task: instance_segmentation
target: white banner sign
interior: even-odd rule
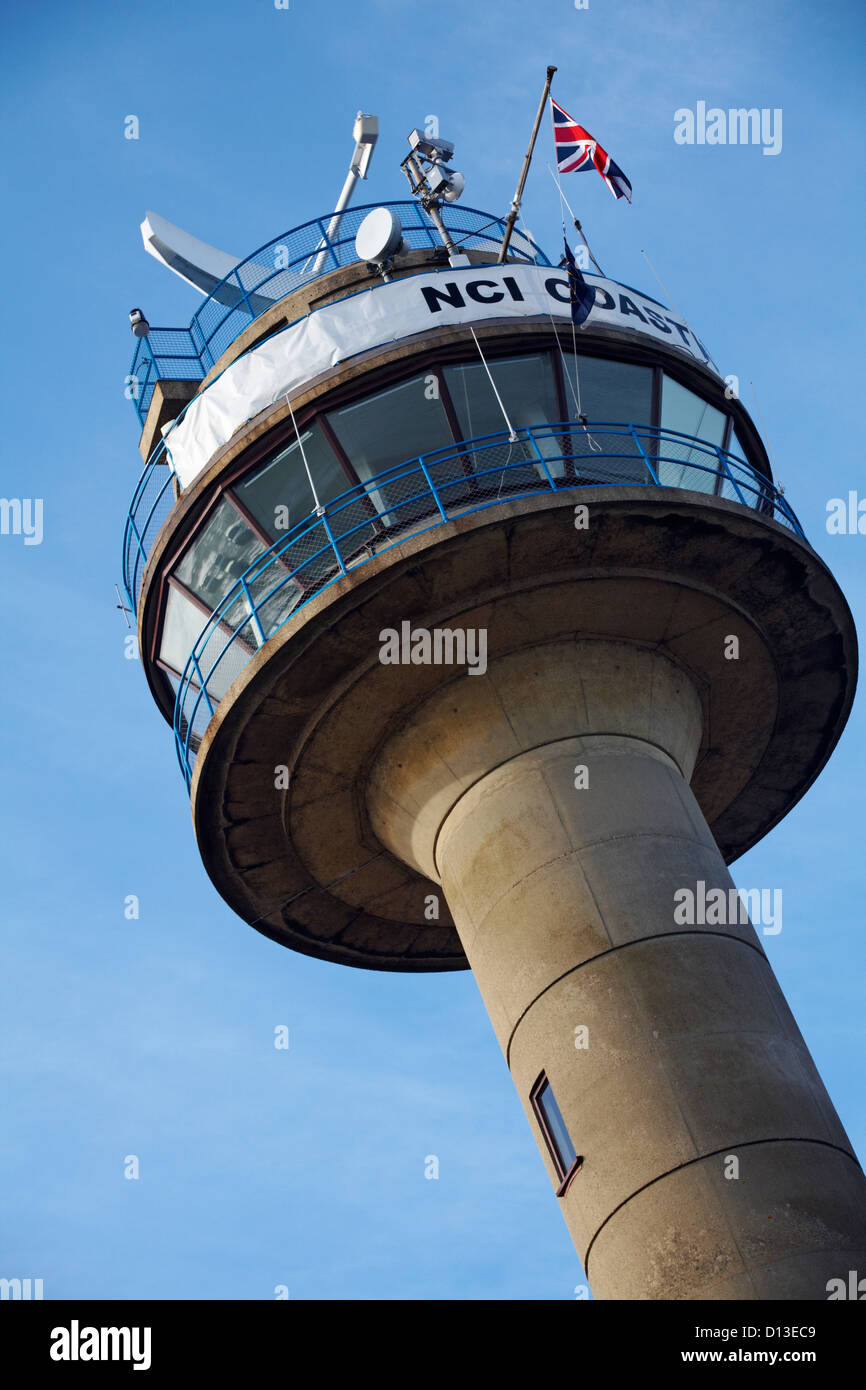
[[[243,423],[322,373],[364,351],[387,344],[434,327],[496,319],[547,316],[570,323],[569,289],[565,272],[548,267],[508,264],[445,269],[375,286],[311,313],[236,360],[188,406],[184,416],[166,437],[171,460],[181,486],[188,486]],[[585,323],[589,328],[605,325],[628,329],[677,347],[716,371],[714,364],[691,329],[677,315],[630,288],[597,276],[585,277],[595,289],[595,303]]]

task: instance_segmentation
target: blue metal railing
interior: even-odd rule
[[[361,222],[372,207],[387,206],[400,215],[404,240],[412,250],[442,245],[433,223],[416,201],[406,200],[347,208],[333,236],[327,233],[334,214],[306,222],[265,244],[237,265],[201,304],[187,328],[152,328],[147,337],[138,338],[126,387],[143,427],[157,379],[202,379],[241,332],[263,312],[301,286],[341,266],[358,261],[353,239]],[[447,229],[461,249],[498,248],[505,233],[505,221],[479,210],[459,205],[444,205],[441,211]],[[515,232],[509,247],[509,256],[546,266],[551,262],[524,232]]]
[[[229,589],[201,631],[182,673],[175,700],[174,729],[179,764],[189,787],[196,747],[223,694],[256,651],[319,592],[392,546],[459,516],[533,494],[603,485],[676,487],[721,496],[779,521],[805,540],[799,521],[780,492],[745,461],[709,443],[675,431],[626,424],[561,422],[484,436],[419,457],[392,468],[342,494],[290,530],[257,559]]]
[[[122,581],[131,609],[136,612],[145,564],[154,540],[163,522],[167,517],[179,495],[174,474],[169,467],[165,441],[162,441],[149,459],[138,481],[128,512],[124,529],[122,557]]]

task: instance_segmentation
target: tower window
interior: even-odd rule
[[[559,1178],[557,1196],[564,1196],[573,1178],[583,1164],[583,1157],[577,1154],[558,1104],[546,1075],[543,1071],[530,1092],[530,1102],[537,1119]]]

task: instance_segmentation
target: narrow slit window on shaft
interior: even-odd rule
[[[560,1181],[556,1196],[563,1196],[573,1178],[583,1163],[583,1157],[578,1155],[546,1074],[542,1073],[533,1087],[530,1096],[531,1105],[537,1118]]]

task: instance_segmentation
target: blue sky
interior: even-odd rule
[[[150,2],[146,8],[79,0],[75,5],[9,11],[3,103],[4,496],[44,498],[43,544],[0,535],[4,593],[2,867],[4,928],[0,1276],[43,1277],[46,1297],[270,1298],[280,1283],[296,1298],[570,1299],[583,1276],[471,975],[417,978],[349,970],[288,953],[232,917],[200,867],[169,731],[150,700],[139,662],[124,660],[124,622],[113,606],[124,517],[140,468],[135,413],[122,393],[133,346],[126,311],[140,303],[153,325],[187,323],[199,296],[144,255],[137,226],[148,207],[237,256],[331,207],[345,176],[356,109],[377,112],[382,131],[364,201],[406,196],[398,165],[409,129],[435,113],[467,179],[466,203],[501,214],[509,204],[548,63],[557,64],[556,98],[606,146],[632,179],[634,204],[616,203],[595,175],[565,185],[605,273],[659,296],[642,248],[724,373],[737,373],[748,409],[754,381],[777,471],[812,543],[835,571],[859,623],[866,605],[866,537],[826,534],[826,501],[865,486],[862,439],[863,7],[851,3],[595,0],[578,12],[570,2],[337,0]],[[764,944],[854,1146],[866,1156],[863,1066],[863,793],[866,729],[861,700],[823,777],[781,825],[732,868],[737,883],[783,888],[784,930]],[[755,146],[680,146],[673,141],[675,110],[706,105],[782,109],[784,144],[776,157]],[[546,122],[524,200],[525,222],[555,260],[559,254],[559,202],[545,165],[553,156]],[[289,1026],[290,1049],[274,1050],[274,1027]],[[439,1156],[439,1181],[424,1180],[427,1154]],[[126,895],[140,897],[140,919],[124,919]],[[140,139],[124,139],[126,115],[139,116]],[[139,1156],[140,1180],[123,1178],[128,1154]]]

